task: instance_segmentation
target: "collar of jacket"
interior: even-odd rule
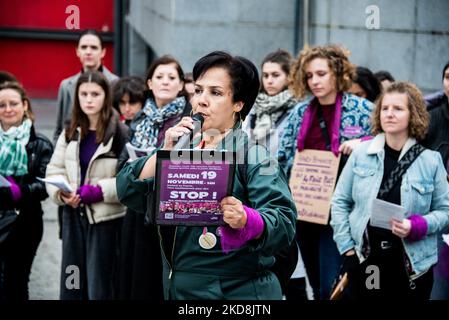
[[[367,150],[367,154],[371,155],[375,154],[379,154],[380,152],[384,150],[385,144],[385,135],[386,134],[382,133],[374,137],[371,141],[370,145]],[[409,137],[404,146],[403,147],[398,160],[402,160],[401,159],[410,148],[417,143],[416,139]]]

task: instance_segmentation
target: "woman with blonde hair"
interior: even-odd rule
[[[343,167],[345,162],[344,155],[348,155],[364,136],[368,136],[370,132],[370,116],[373,106],[368,100],[344,92],[350,88],[355,75],[355,66],[348,60],[349,52],[340,46],[334,45],[312,47],[302,50],[292,68],[291,75],[291,88],[296,98],[301,99],[311,96],[296,105],[289,118],[281,141],[278,155],[280,164],[289,177],[295,153],[307,149],[332,151],[336,157],[342,152],[339,173]],[[337,274],[341,259],[332,238],[332,228],[328,225],[323,225],[302,221],[297,221],[297,237],[308,278],[313,289],[314,299],[327,299],[330,294],[332,284]]]
[[[372,131],[375,136],[373,140],[362,143],[351,155],[341,175],[332,200],[332,215],[331,224],[334,230],[334,237],[340,253],[344,256],[343,272],[347,272],[349,281],[348,291],[344,294],[350,299],[396,299],[425,300],[429,299],[433,282],[432,270],[437,261],[437,233],[449,225],[449,188],[446,171],[440,153],[423,148],[419,142],[424,139],[428,128],[429,118],[421,92],[414,85],[404,82],[397,82],[385,89],[376,104],[372,122]],[[401,206],[400,211],[405,212],[405,219],[390,217],[388,226],[376,224],[372,215],[379,212],[379,205],[386,207],[394,205]],[[379,276],[374,290],[367,288],[368,279],[373,273],[374,265]]]

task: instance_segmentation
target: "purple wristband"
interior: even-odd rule
[[[422,216],[418,214],[413,214],[415,215],[412,215],[408,218],[411,222],[411,229],[409,235],[407,236],[408,240],[413,241],[418,241],[422,239],[426,236],[428,227],[427,222]]]
[[[244,206],[243,207],[247,216],[247,221],[245,227],[240,229],[234,229],[228,226],[221,227],[221,244],[223,252],[228,253],[229,251],[237,249],[244,245],[247,242],[259,236],[263,232],[265,224],[260,214],[257,210]]]
[[[365,136],[361,138],[361,140],[362,142],[372,140],[373,138],[373,136]]]
[[[22,193],[20,187],[16,184],[15,180],[11,177],[7,177],[6,179],[11,183],[10,187],[12,198],[14,202],[18,202],[22,197]]]
[[[84,204],[90,204],[97,203],[103,201],[103,194],[102,190],[100,186],[84,185],[80,187],[79,187],[77,191],[77,192],[80,196],[81,199]]]

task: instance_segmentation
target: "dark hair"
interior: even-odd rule
[[[394,77],[387,71],[383,70],[377,71],[379,72],[374,73],[374,76],[381,82],[385,80],[389,80],[387,81],[393,82],[395,81]]]
[[[129,94],[129,103],[135,103],[140,102],[144,106],[146,98],[145,96],[145,92],[147,89],[143,80],[139,77],[133,76],[128,77],[124,77],[118,80],[114,85],[112,90],[113,94],[113,107],[120,113],[119,105],[122,98],[125,94]]]
[[[95,71],[88,71],[81,74],[76,84],[74,96],[74,101],[72,111],[72,116],[70,126],[66,132],[66,140],[69,141],[75,139],[77,132],[77,127],[80,127],[81,131],[81,140],[85,138],[89,129],[89,120],[86,114],[81,109],[79,97],[79,88],[84,83],[96,83],[102,88],[105,94],[105,97],[96,129],[96,142],[99,143],[104,142],[106,129],[110,120],[112,113],[110,88],[107,80],[101,72]]]
[[[14,90],[20,94],[22,102],[27,102],[28,106],[27,112],[26,110],[25,112],[25,116],[33,122],[34,122],[35,117],[31,107],[31,103],[29,98],[28,97],[26,92],[22,86],[21,84],[20,84],[16,81],[5,81],[7,82],[0,83],[0,90],[2,90],[9,89]]]
[[[280,65],[281,68],[287,76],[287,78],[288,78],[290,71],[291,66],[293,62],[293,56],[287,51],[283,49],[278,49],[277,51],[269,53],[263,60],[261,64],[261,69],[263,69],[264,64],[268,62],[276,63]],[[264,93],[266,93],[266,91],[263,85],[263,82],[261,77],[260,86],[260,91]],[[287,88],[289,84],[287,84],[284,89],[286,89]]]
[[[185,85],[187,83],[192,83],[194,82],[192,73],[190,72],[189,72],[185,74],[184,81]]]
[[[185,80],[185,78],[183,70],[179,62],[175,58],[170,55],[163,55],[152,62],[147,72],[145,83],[147,86],[146,97],[148,98],[155,99],[153,92],[149,88],[147,84],[149,79],[151,79],[157,67],[161,65],[174,64],[178,73],[179,78],[183,83]],[[184,97],[187,101],[189,100],[188,95],[184,88],[176,95],[179,97]]]
[[[231,79],[231,87],[233,94],[233,102],[243,102],[243,109],[239,112],[242,120],[244,120],[251,109],[258,94],[260,84],[258,72],[256,66],[246,58],[238,56],[233,56],[226,52],[220,51],[214,51],[199,59],[195,64],[193,71],[193,77],[195,81],[203,75],[210,69],[215,67],[225,69]]]
[[[448,61],[443,68],[442,76],[442,80],[444,80],[446,70],[449,68],[449,61]]]
[[[6,71],[0,71],[0,84],[3,84],[5,82],[18,82],[16,77],[12,74]]]
[[[374,103],[382,90],[381,84],[379,80],[375,77],[371,70],[365,67],[358,66],[356,70],[356,77],[354,81],[356,83],[365,91],[366,95],[366,99]]]
[[[86,35],[93,35],[97,37],[99,39],[100,43],[100,47],[103,48],[104,48],[104,42],[102,37],[100,33],[94,29],[87,29],[83,31],[82,31],[79,36],[78,38],[77,45],[79,45],[81,38]]]

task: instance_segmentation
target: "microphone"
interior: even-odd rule
[[[178,141],[174,147],[175,151],[177,149],[184,149],[189,146],[190,141],[195,134],[200,130],[202,126],[204,121],[204,117],[200,114],[195,114],[192,116],[194,128],[190,133],[191,134],[185,134],[181,136],[178,140]]]

